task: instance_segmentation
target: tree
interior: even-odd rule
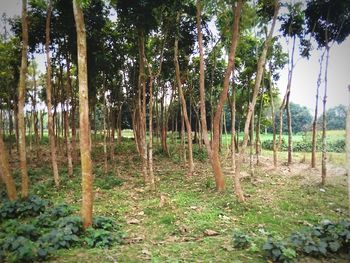
[[[281,29],[283,35],[287,40],[287,44],[289,44],[289,38],[293,39],[292,40],[292,45],[291,50],[289,55],[288,66],[288,80],[286,92],[281,105],[280,110],[280,119],[284,110],[287,109],[288,136],[288,164],[292,164],[292,116],[289,105],[293,74],[296,62],[294,62],[296,42],[297,38],[304,38],[303,33],[304,15],[301,9],[302,5],[302,2],[296,2],[298,3],[291,4],[287,3],[288,13],[281,18],[282,22]],[[281,130],[282,126],[280,126],[280,134]],[[279,124],[282,125],[282,122]]]
[[[93,201],[93,184],[92,165],[90,148],[91,150],[91,140],[89,118],[88,91],[87,64],[86,34],[83,11],[79,0],[73,0],[73,8],[76,27],[77,38],[78,68],[79,94],[79,113],[80,144],[82,179],[82,210],[81,210],[84,229],[89,227],[92,223]]]
[[[346,127],[346,122],[347,110],[345,106],[343,105],[339,105],[337,106],[336,106],[327,110],[326,115],[327,130],[344,130]],[[319,120],[319,123],[322,123],[322,120]]]
[[[178,53],[178,37],[176,34],[175,38],[174,47],[174,62],[175,68],[176,82],[178,87],[179,93],[179,98],[181,105],[183,115],[186,127],[187,133],[188,147],[189,155],[188,176],[192,176],[194,172],[193,154],[192,145],[192,131],[188,115],[185,97],[184,97],[181,77],[180,74],[179,56]],[[177,20],[177,24],[179,24],[180,18],[180,12],[178,11],[177,17],[176,22]]]
[[[308,31],[315,39],[319,48],[324,48],[326,56],[324,78],[323,112],[322,117],[323,124],[322,127],[322,184],[324,185],[326,181],[327,172],[326,159],[327,161],[326,136],[326,107],[328,83],[328,69],[330,50],[334,42],[339,44],[345,40],[350,33],[350,0],[337,0],[331,1],[323,0],[321,1],[313,0],[308,2],[305,14],[307,19]]]
[[[51,158],[53,173],[54,180],[56,187],[59,187],[60,183],[58,171],[57,159],[57,155],[55,139],[54,128],[54,123],[52,109],[52,70],[49,46],[50,44],[50,28],[51,22],[52,6],[52,2],[53,1],[49,0],[47,7],[46,30],[46,41],[45,45],[46,57],[47,66],[46,83],[46,93],[48,113],[48,126],[50,146]]]
[[[15,200],[17,197],[16,187],[12,176],[11,175],[9,163],[7,150],[3,140],[3,135],[1,129],[0,130],[0,166],[1,170],[0,174],[1,178],[5,184],[6,186],[7,193],[9,200]]]
[[[214,117],[213,122],[213,131],[212,144],[210,145],[206,129],[207,129],[205,112],[204,89],[204,56],[202,44],[202,38],[200,26],[200,19],[201,11],[200,2],[197,0],[197,20],[198,40],[200,47],[200,99],[202,130],[203,137],[209,156],[215,177],[216,187],[218,191],[223,191],[225,186],[224,178],[220,162],[219,152],[220,140],[220,131],[221,127],[220,123],[224,104],[227,98],[230,80],[234,67],[234,63],[239,34],[239,24],[241,12],[242,1],[238,1],[237,3],[232,5],[232,12],[234,15],[234,22],[232,26],[232,31],[230,49],[228,57],[228,62],[223,81],[223,87]],[[239,181],[235,181],[236,194],[240,192]]]
[[[19,136],[18,141],[19,145],[19,149],[20,165],[22,177],[21,183],[22,191],[21,193],[23,198],[27,198],[29,194],[29,180],[27,166],[26,148],[25,133],[24,111],[25,101],[26,85],[27,63],[28,37],[28,29],[27,6],[27,0],[22,0],[22,53],[21,62],[20,75],[18,87],[18,122]]]
[[[235,172],[236,180],[239,181],[240,175],[241,166],[243,162],[243,159],[245,152],[247,146],[249,133],[249,129],[253,114],[254,109],[257,99],[257,97],[261,83],[265,63],[267,54],[270,44],[275,26],[277,18],[278,13],[280,8],[279,1],[276,0],[271,3],[263,3],[268,5],[263,5],[263,9],[269,10],[269,15],[271,15],[271,9],[273,14],[272,23],[270,30],[268,34],[264,43],[263,49],[258,61],[256,75],[253,92],[253,95],[249,104],[248,113],[247,111],[246,118],[244,128],[244,137],[242,145],[240,149],[239,155],[239,159],[237,163],[235,168]],[[241,192],[236,192],[237,197],[240,202],[246,201],[243,195],[243,191],[239,191]]]

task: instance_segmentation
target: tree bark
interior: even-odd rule
[[[79,118],[81,162],[82,176],[82,211],[81,209],[83,224],[85,229],[92,225],[93,203],[93,186],[92,165],[90,148],[91,140],[91,134],[89,122],[88,88],[87,73],[87,56],[86,35],[83,12],[82,11],[79,0],[73,0],[74,17],[76,26],[77,40],[78,68],[79,94]]]
[[[264,69],[264,64],[265,64],[267,52],[270,45],[278,14],[279,10],[279,1],[275,0],[274,3],[275,8],[274,11],[274,15],[270,31],[264,44],[262,53],[259,58],[257,68],[257,72],[255,82],[252,99],[250,103],[246,118],[244,129],[244,137],[243,141],[242,146],[240,150],[239,160],[236,165],[236,176],[240,176],[240,171],[248,141],[249,133],[249,128],[254,108],[256,103],[257,97],[261,82]],[[245,200],[242,189],[241,191],[236,193],[237,197],[240,202],[244,202]]]
[[[51,159],[53,171],[54,182],[56,187],[59,187],[60,181],[58,172],[57,159],[57,151],[55,141],[54,126],[54,122],[52,112],[52,81],[51,83],[52,73],[51,60],[49,52],[50,38],[50,29],[52,9],[52,2],[53,1],[49,0],[47,11],[46,24],[46,41],[45,46],[47,65],[46,88],[47,105],[48,111],[48,121],[49,139],[50,143]]]
[[[213,121],[213,129],[212,152],[212,164],[215,177],[216,187],[218,191],[223,191],[225,187],[225,183],[220,162],[219,150],[220,130],[220,122],[221,116],[223,109],[224,104],[227,98],[227,96],[231,74],[233,72],[235,55],[239,37],[239,24],[241,12],[242,1],[238,0],[236,8],[233,6],[234,19],[233,28],[232,27],[233,32],[232,36],[227,68],[225,74],[223,84],[223,89],[221,93],[216,112],[215,113]]]
[[[318,107],[319,89],[321,85],[322,71],[322,70],[324,55],[325,53],[323,52],[319,61],[320,68],[318,78],[317,80],[316,95],[315,109],[313,122],[312,125],[312,146],[311,163],[311,167],[314,168],[316,167],[316,158],[317,138],[317,127]]]
[[[66,137],[66,146],[67,158],[68,172],[68,176],[73,176],[73,166],[72,149],[72,145],[70,135],[69,116],[69,102],[68,97],[72,97],[71,77],[70,74],[70,63],[69,59],[66,59],[67,67],[67,84],[66,89],[67,93],[71,96],[67,96],[66,103],[66,109],[64,123],[65,121]]]
[[[29,194],[29,180],[27,166],[25,131],[24,109],[25,103],[26,83],[27,65],[27,61],[28,39],[28,27],[27,4],[27,0],[22,0],[22,49],[21,62],[20,75],[18,89],[18,134],[19,154],[21,174],[21,185],[22,191],[21,193],[23,198],[27,198]]]
[[[324,87],[323,106],[323,111],[322,120],[323,118],[322,127],[322,173],[321,178],[322,178],[321,182],[324,186],[326,182],[327,170],[327,163],[326,165],[327,158],[326,137],[326,126],[327,128],[326,121],[326,105],[327,99],[328,79],[328,70],[329,56],[330,48],[327,42],[326,49],[326,54],[325,75]]]
[[[12,176],[11,175],[7,150],[3,140],[3,135],[1,129],[0,132],[0,166],[1,170],[0,175],[6,187],[8,199],[12,201],[16,199],[17,195],[15,183]]]
[[[174,50],[174,59],[176,75],[176,81],[178,86],[179,92],[179,98],[181,102],[182,110],[185,123],[187,132],[188,146],[189,156],[188,175],[191,176],[193,175],[194,171],[193,155],[192,148],[192,131],[187,111],[186,102],[183,92],[181,79],[180,74],[180,69],[178,59],[178,38],[176,35],[175,39]],[[177,19],[177,23],[179,23],[180,15],[178,12]]]
[[[143,30],[139,29],[138,35],[139,53],[139,66],[138,89],[138,103],[139,115],[138,122],[139,130],[138,128],[139,136],[140,155],[142,162],[142,174],[144,179],[144,183],[147,184],[149,180],[148,176],[147,161],[147,154],[146,131],[146,85],[145,62],[145,38]]]
[[[276,122],[275,111],[275,107],[273,97],[272,87],[273,89],[272,83],[271,70],[269,73],[269,90],[270,100],[272,119],[272,125],[273,137],[272,144],[273,156],[273,160],[274,168],[277,168],[277,156],[276,137]]]

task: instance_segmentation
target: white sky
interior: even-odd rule
[[[328,75],[328,93],[327,108],[333,107],[339,104],[347,105],[349,95],[347,89],[348,85],[350,85],[350,38],[348,37],[340,46],[336,44],[333,46],[330,55]],[[315,104],[315,99],[316,85],[319,69],[319,65],[318,60],[320,56],[320,52],[314,49],[309,60],[305,59],[299,60],[294,72],[293,81],[291,91],[291,101],[306,106],[310,109],[313,109]],[[17,0],[0,0],[0,14],[6,12],[8,16],[19,15],[21,10],[21,1]],[[285,91],[287,83],[287,67],[281,73],[281,78],[278,82],[279,89],[282,97]],[[323,98],[324,85],[321,85],[320,94]],[[44,67],[42,64],[42,70]]]

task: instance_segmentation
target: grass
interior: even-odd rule
[[[306,180],[310,175],[306,173],[294,174],[282,174],[279,170],[272,172],[257,166],[255,176],[242,179],[243,189],[247,196],[247,202],[243,204],[238,203],[234,195],[231,178],[226,176],[226,190],[221,193],[216,192],[212,172],[207,162],[195,161],[196,175],[190,178],[186,177],[186,168],[178,161],[160,154],[155,156],[155,173],[157,181],[157,191],[153,192],[143,185],[139,161],[133,140],[125,140],[122,145],[116,146],[116,172],[103,173],[101,144],[94,143],[94,160],[95,190],[94,214],[112,216],[120,223],[127,235],[123,245],[117,245],[109,249],[93,249],[85,250],[78,248],[60,251],[49,260],[53,262],[203,262],[266,262],[262,253],[261,247],[269,234],[285,237],[309,223],[313,224],[325,219],[338,220],[346,218],[347,205],[345,177],[330,178],[328,184],[322,188],[315,181]],[[31,191],[55,203],[66,202],[79,209],[81,203],[80,168],[76,164],[73,178],[68,178],[64,163],[64,154],[60,159],[61,188],[54,191],[49,158],[30,165]],[[234,230],[240,230],[252,237],[254,245],[248,249],[235,249],[231,243]],[[328,158],[335,165],[342,165],[345,160],[345,154],[332,154]],[[218,233],[213,236],[206,236],[205,231],[209,229]],[[304,152],[293,155],[296,160],[303,159]],[[263,151],[263,155],[268,157],[273,154],[269,151]],[[20,178],[20,171],[15,171],[17,183]],[[284,160],[286,156],[283,152],[279,157]],[[307,163],[309,155],[305,154]]]

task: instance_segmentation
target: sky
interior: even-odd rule
[[[340,45],[335,44],[332,48],[330,54],[328,73],[328,82],[327,109],[341,104],[348,105],[350,93],[348,91],[348,85],[350,85],[350,36]],[[291,101],[305,106],[313,111],[315,104],[316,84],[319,71],[319,59],[321,54],[319,50],[316,49],[312,51],[310,59],[296,59],[297,63],[294,72],[291,90]],[[9,17],[20,14],[21,10],[21,1],[17,0],[0,0],[0,14],[6,12]],[[282,98],[286,89],[288,76],[287,67],[281,72],[281,77],[277,84],[280,90],[281,96]],[[323,98],[324,86],[323,82],[320,89],[320,98]],[[322,106],[321,101],[319,99],[319,106]]]

